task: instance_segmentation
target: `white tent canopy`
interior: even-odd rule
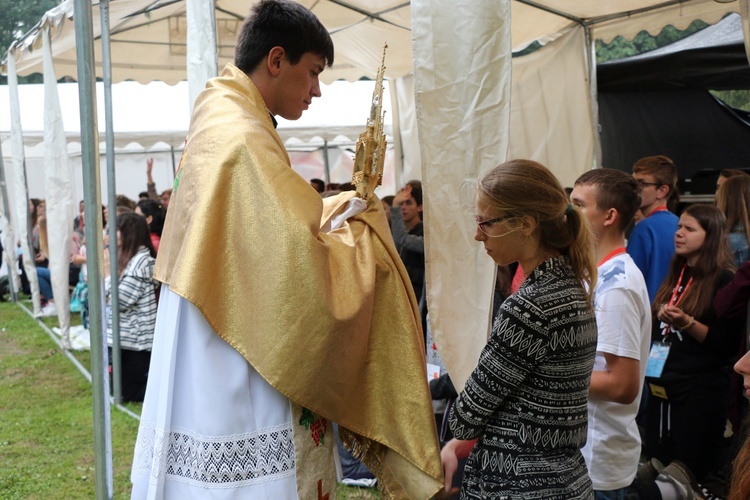
[[[537,40],[543,43],[553,40],[574,26],[586,27],[592,31],[592,37],[609,41],[619,34],[630,39],[643,29],[655,35],[669,23],[682,30],[697,18],[713,25],[730,11],[739,12],[739,2],[719,3],[712,0],[517,0],[511,0],[511,33],[513,50],[518,50]],[[399,78],[412,73],[411,4],[403,0],[300,0],[301,4],[312,9],[330,31],[336,47],[336,60],[332,71],[323,72],[325,81],[340,79],[355,80],[364,76],[373,77],[379,64],[383,40],[392,47],[388,57],[387,77]],[[186,79],[186,0],[118,0],[111,2],[112,68],[113,82],[129,79],[145,82],[157,80],[173,83]],[[20,41],[15,51],[18,73],[23,76],[41,70],[41,28],[45,25],[54,26],[52,41],[59,48],[55,50],[55,71],[58,77],[76,76],[76,66],[72,0],[67,0],[53,10]],[[215,0],[219,68],[232,60],[236,34],[252,3],[245,0]],[[99,35],[98,3],[94,3],[94,34]],[[461,3],[443,13],[446,17],[460,16]],[[101,76],[100,54],[97,49],[97,75]]]

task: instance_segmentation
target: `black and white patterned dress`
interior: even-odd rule
[[[594,313],[565,256],[546,260],[534,270],[518,291],[503,303],[495,320],[491,336],[451,415],[450,425],[456,439],[479,439],[467,460],[461,491],[461,499],[498,498],[553,499],[593,498],[592,488],[580,449],[585,443],[587,434],[587,395],[595,355],[597,331]]]

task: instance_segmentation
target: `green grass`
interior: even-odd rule
[[[93,406],[90,384],[61,352],[43,329],[16,304],[0,303],[0,499],[62,499],[95,498],[95,488],[93,428]],[[115,498],[129,498],[131,486],[129,477],[138,424],[132,417],[112,408],[111,412]],[[338,497],[353,500],[379,499],[381,495],[374,489],[363,489],[338,485]],[[73,355],[90,370],[90,352],[73,350]],[[125,403],[125,407],[137,414],[141,411],[141,403]],[[44,318],[43,322],[50,328],[57,326],[56,318]],[[80,316],[72,315],[72,324],[80,324]]]
[[[0,302],[0,393],[2,397],[0,409],[0,490],[4,499],[29,498],[93,498],[95,491],[94,477],[93,406],[90,385],[62,353],[38,324],[16,305]],[[135,419],[113,409],[111,413],[114,481],[115,498],[128,498],[130,493],[129,475],[138,423]],[[79,358],[85,359],[87,368],[90,357],[87,353],[78,353]]]

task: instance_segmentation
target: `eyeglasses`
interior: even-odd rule
[[[507,215],[503,216],[485,220],[481,220],[480,216],[475,216],[476,223],[480,231],[486,235],[492,237],[496,236],[496,232],[493,227],[493,224],[501,222],[516,217],[513,215]]]
[[[659,186],[663,185],[663,183],[653,182],[648,182],[637,178],[637,182],[641,188],[643,188],[650,185],[651,186]]]

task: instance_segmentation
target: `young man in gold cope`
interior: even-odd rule
[[[318,75],[333,62],[333,44],[325,28],[309,10],[289,0],[264,0],[257,4],[238,35],[235,59],[197,98],[163,233],[155,274],[162,286],[149,379],[132,469],[133,498],[247,498],[258,499],[335,498],[332,422],[338,422],[344,442],[375,472],[387,498],[428,498],[441,487],[441,467],[424,362],[424,348],[416,303],[378,199],[368,204],[350,191],[323,201],[313,188],[290,168],[290,161],[276,130],[274,115],[296,120],[320,93]]]

